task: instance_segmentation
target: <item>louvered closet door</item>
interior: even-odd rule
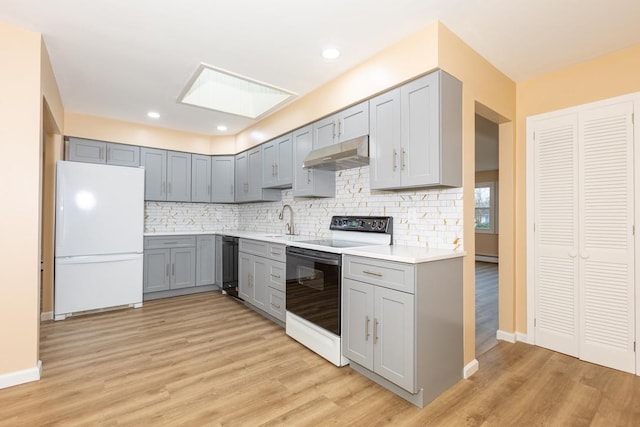
[[[535,164],[535,245],[534,249],[535,301],[535,341],[537,345],[578,357],[579,343],[578,314],[578,260],[577,256],[578,242],[578,181],[577,114],[569,114],[564,116],[538,121],[534,124]]]
[[[633,103],[620,104],[581,111],[579,124],[580,212],[580,326],[580,359],[635,373],[634,334],[634,267],[633,221],[634,215],[633,167],[633,128],[632,123]]]

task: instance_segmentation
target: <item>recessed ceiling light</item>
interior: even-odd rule
[[[327,48],[322,52],[322,56],[326,59],[335,59],[339,57],[340,56],[340,52],[338,49],[334,48]]]
[[[254,119],[262,117],[297,95],[293,92],[289,91],[267,84],[224,70],[201,63],[198,68],[179,97],[178,102],[212,110],[233,114]]]
[[[217,128],[218,131],[227,131],[227,126],[222,125],[218,125]]]
[[[154,111],[151,111],[147,113],[147,115],[149,118],[156,119],[160,118],[160,114],[159,113]]]

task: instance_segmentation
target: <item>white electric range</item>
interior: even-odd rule
[[[286,307],[286,333],[290,336],[336,365],[343,366],[349,362],[341,355],[341,314],[342,252],[347,248],[378,245],[387,245],[392,244],[393,217],[353,216],[333,216],[330,225],[331,239],[292,242],[287,248]]]

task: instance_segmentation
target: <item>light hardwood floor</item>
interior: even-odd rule
[[[496,333],[498,329],[498,264],[485,262],[475,262],[476,321],[476,356],[480,355],[497,345]]]
[[[44,363],[42,381],[0,390],[0,426],[150,425],[173,426],[263,425],[320,426],[330,425],[455,426],[597,426],[638,425],[640,421],[640,377],[589,364],[537,347],[502,342],[479,358],[480,371],[468,380],[462,380],[425,408],[419,409],[352,371],[349,367],[337,368],[288,337],[280,327],[217,292],[146,302],[143,309],[118,311],[42,324],[41,357]]]

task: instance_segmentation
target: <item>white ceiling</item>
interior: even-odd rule
[[[236,133],[252,124],[251,120],[177,104],[176,99],[199,64],[203,62],[304,95],[381,50],[436,20],[440,21],[516,82],[613,51],[640,44],[640,0],[326,0],[313,2],[301,0],[50,0],[0,0],[0,21],[43,33],[66,110],[212,135]],[[337,60],[327,61],[320,56],[321,49],[329,45],[339,47],[343,54]],[[156,121],[145,117],[148,110],[160,111],[162,117]],[[228,132],[216,131],[218,124],[228,125]]]

